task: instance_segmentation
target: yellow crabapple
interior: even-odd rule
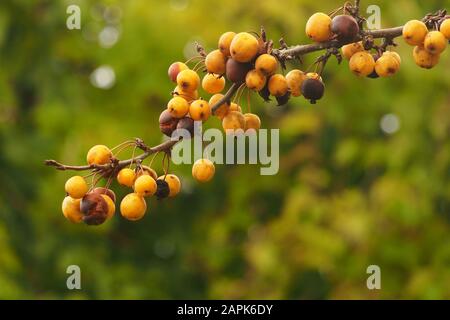
[[[87,156],[87,163],[90,165],[102,165],[106,164],[110,161],[112,157],[112,153],[110,149],[107,146],[103,145],[95,145],[88,151]]]
[[[157,187],[155,179],[154,179],[149,175],[143,175],[139,177],[135,180],[134,186],[134,190],[137,194],[145,197],[154,195],[156,191]]]
[[[130,193],[123,198],[120,204],[120,209],[121,215],[125,218],[129,220],[134,221],[141,219],[145,214],[147,209],[147,205],[144,198],[142,196],[135,193]]]
[[[84,178],[80,176],[73,176],[66,181],[65,186],[65,190],[69,196],[70,196],[75,199],[79,199],[83,197],[88,191],[88,186]]]
[[[189,108],[189,114],[191,118],[195,121],[206,121],[209,117],[211,114],[211,109],[208,102],[200,99],[201,100],[196,100],[192,102]]]
[[[135,171],[129,168],[124,168],[120,170],[117,176],[117,180],[119,184],[124,185],[122,186],[132,187],[136,178],[136,174]]]
[[[199,159],[193,164],[192,171],[192,176],[198,181],[203,183],[206,182],[210,181],[213,177],[215,173],[215,167],[213,163],[208,159]]]
[[[73,223],[81,223],[83,219],[84,214],[80,211],[80,203],[81,199],[74,199],[70,196],[66,196],[63,201],[62,204],[62,212],[66,219]]]

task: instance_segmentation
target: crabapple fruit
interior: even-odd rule
[[[235,35],[232,40],[230,46],[230,53],[232,58],[236,61],[241,63],[245,63],[251,61],[257,54],[259,50],[259,45],[258,40],[251,34],[246,32],[242,32]]]
[[[278,63],[277,59],[273,56],[269,54],[262,54],[256,59],[255,64],[255,69],[267,76],[269,76],[275,73],[278,67]]]
[[[198,181],[203,183],[206,182],[210,181],[213,177],[215,173],[215,167],[213,163],[208,159],[199,159],[193,164],[192,171],[192,176]]]
[[[215,74],[208,73],[203,77],[202,82],[202,87],[206,92],[210,94],[214,94],[222,92],[225,86],[225,78],[222,76]]]
[[[429,53],[434,54],[441,54],[446,48],[448,44],[448,39],[439,31],[430,31],[426,36],[424,42],[424,47]]]
[[[450,40],[450,19],[446,19],[441,23],[439,31],[448,39],[446,40]]]
[[[260,128],[261,124],[260,118],[255,114],[251,113],[247,113],[243,115],[245,120],[245,131],[250,130],[248,129],[253,129],[257,132]]]
[[[155,180],[158,178],[157,174],[155,170],[147,166],[143,165],[144,166],[141,166],[137,173],[137,177],[139,177],[143,175],[147,175],[151,177]]]
[[[114,216],[116,208],[115,209],[115,204],[110,197],[104,194],[100,195],[103,197],[106,202],[108,207],[107,218],[107,219],[111,219]]]
[[[242,84],[245,80],[247,73],[252,69],[252,65],[248,63],[242,63],[230,58],[227,62],[226,65],[226,76],[228,80],[234,83],[238,84]]]
[[[224,119],[223,118],[229,111],[230,104],[229,102],[225,102],[219,106],[213,113],[216,116],[220,119]],[[209,105],[211,106],[215,105],[218,101],[222,99],[225,96],[222,94],[216,94],[212,96],[209,101]]]
[[[308,78],[303,81],[301,90],[304,97],[309,100],[313,104],[315,104],[317,100],[321,99],[323,97],[324,91],[325,88],[323,83],[320,79],[312,78]]]
[[[160,131],[165,135],[169,137],[171,137],[171,136],[173,132],[177,127],[178,123],[180,119],[173,117],[169,110],[167,109],[160,114],[159,121]]]
[[[276,75],[271,76],[268,82],[268,87],[270,94],[276,97],[280,97],[284,95],[288,92],[288,84],[286,79],[283,75],[279,74],[274,74]]]
[[[331,29],[332,19],[328,15],[319,12],[312,15],[308,20],[306,24],[306,35],[314,41],[317,42],[321,42],[328,41],[332,37],[332,33]]]
[[[206,121],[209,117],[211,114],[211,109],[208,102],[204,100],[196,100],[191,103],[191,104],[189,108],[189,114],[191,118],[195,121]]]
[[[223,128],[225,131],[232,130],[236,130],[240,129],[244,130],[245,128],[245,119],[241,112],[235,111],[231,111],[223,118],[222,123]]]
[[[81,199],[75,199],[69,196],[66,196],[63,201],[62,204],[62,212],[66,219],[73,223],[81,223],[84,215],[80,210],[80,205]]]
[[[424,22],[417,20],[409,20],[404,26],[402,31],[402,35],[405,41],[409,44],[413,46],[418,46],[423,45],[423,43],[428,32],[428,29]]]
[[[73,176],[66,181],[65,186],[65,190],[69,196],[70,196],[75,199],[79,199],[83,197],[88,191],[88,186],[84,178],[80,176]]]
[[[219,49],[225,57],[229,57],[231,55],[230,50],[230,46],[232,41],[236,34],[235,32],[229,31],[230,32],[226,32],[220,36],[218,43],[218,47]]]
[[[348,42],[356,38],[360,30],[357,21],[352,16],[348,15],[339,15],[332,18],[331,29],[332,33],[335,34],[338,40]]]
[[[375,61],[373,57],[370,53],[366,51],[361,51],[363,52],[358,52],[353,55],[350,60],[349,65],[350,69],[355,75],[360,76],[367,76],[373,72],[375,68]]]
[[[111,161],[112,156],[112,152],[111,151],[107,146],[103,145],[95,145],[88,151],[87,156],[87,163],[90,165],[103,165]]]
[[[200,83],[200,79],[198,75],[195,71],[188,69],[180,72],[177,76],[177,84],[182,90],[190,92],[194,92],[198,88]]]
[[[256,69],[252,69],[254,70],[249,71],[246,76],[246,86],[250,89],[255,91],[259,91],[263,89],[266,83],[266,76],[260,71]]]
[[[134,190],[137,194],[145,197],[154,195],[157,187],[155,179],[148,175],[143,175],[139,177],[135,180],[134,186]]]
[[[108,204],[102,194],[94,193],[90,192],[84,196],[81,200],[80,205],[80,211],[84,214],[83,219],[84,222],[89,225],[99,225],[103,223],[107,219],[109,210]]]
[[[136,174],[135,171],[129,168],[124,168],[120,170],[117,176],[117,180],[119,184],[124,185],[122,186],[132,187],[136,178]]]
[[[145,214],[147,209],[147,205],[144,198],[142,196],[135,193],[130,193],[123,198],[120,204],[120,211],[122,216],[127,219],[133,221],[140,220]]]
[[[353,55],[358,52],[365,51],[363,46],[362,43],[363,42],[355,42],[357,43],[353,43],[345,45],[341,48],[342,54],[343,55],[345,59],[350,60]]]
[[[217,74],[222,75],[225,73],[226,63],[226,58],[222,52],[218,49],[212,51],[206,56],[205,61],[205,65],[208,72],[209,73],[213,73]]]
[[[301,87],[303,82],[307,77],[303,71],[297,69],[293,69],[286,75],[286,79],[288,87],[289,90],[292,95],[292,96],[297,97],[301,96]]]
[[[185,116],[188,113],[189,109],[189,104],[184,98],[178,97],[174,97],[169,101],[167,105],[167,109],[173,117],[177,118],[181,118]]]
[[[171,81],[176,83],[176,80],[178,75],[181,71],[189,69],[187,65],[185,63],[179,62],[174,62],[169,66],[168,73],[169,78]]]
[[[415,62],[419,67],[427,69],[431,69],[432,68],[438,64],[440,59],[440,55],[438,54],[432,54],[428,51],[422,47],[418,46],[416,46],[413,51],[413,57]]]

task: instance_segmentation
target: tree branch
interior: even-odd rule
[[[299,45],[287,48],[288,49],[274,49],[273,52],[275,55],[282,59],[288,60],[310,53],[317,51],[321,51],[326,49],[335,48],[340,48],[345,45],[363,40],[362,36],[358,36],[357,38],[351,41],[341,42],[337,40],[333,40],[325,42],[305,45]],[[376,30],[370,30],[364,31],[363,35],[366,36],[370,36],[374,39],[384,38],[388,38],[392,39],[401,36],[403,29],[403,25],[398,27]]]
[[[62,170],[63,171],[67,170],[80,171],[93,170],[99,172],[106,172],[117,171],[133,163],[137,163],[145,159],[149,156],[155,153],[160,152],[169,152],[174,145],[179,142],[176,140],[168,140],[156,146],[152,147],[147,147],[141,139],[136,139],[136,146],[143,150],[145,152],[140,155],[131,159],[124,160],[120,161],[113,161],[107,164],[103,165],[91,165],[77,166],[65,165],[58,162],[54,160],[45,160],[44,164],[48,166],[54,167],[58,170]]]
[[[347,42],[343,42],[336,40],[332,40],[321,43],[317,43],[287,47],[283,41],[282,46],[278,49],[273,49],[272,54],[277,58],[283,66],[285,61],[297,58],[301,59],[303,55],[314,52],[331,49],[337,50],[345,45],[367,39],[384,39],[391,43],[393,39],[402,35],[403,26],[396,27],[377,30],[363,30],[362,27],[363,18],[359,17],[360,0],[356,0],[351,13],[361,19],[361,33],[354,39]],[[148,147],[141,139],[137,138],[134,145],[145,152],[134,158],[120,161],[116,159],[112,159],[110,163],[103,165],[93,165],[75,166],[65,165],[53,160],[45,160],[45,165],[53,167],[59,170],[70,170],[79,171],[92,170],[100,173],[106,176],[114,174],[119,170],[133,163],[138,163],[145,159],[152,154],[159,152],[170,152],[171,148],[180,140],[169,140],[153,147]],[[238,90],[241,85],[234,83],[220,100],[211,106],[211,110],[213,113],[223,104],[230,101],[233,96]],[[434,14],[428,14],[422,19],[425,23],[429,23],[446,15],[446,10],[441,10]]]

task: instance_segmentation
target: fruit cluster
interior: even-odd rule
[[[413,51],[413,55],[415,63],[422,68],[431,69],[439,63],[441,53],[445,50],[450,40],[450,16],[446,16],[436,24],[432,25],[435,29],[430,30],[424,22],[417,20],[412,20],[406,23],[403,29],[403,33],[402,34],[405,42],[414,47]]]
[[[193,121],[207,121],[209,117],[214,116],[221,120],[223,129],[227,132],[246,131],[252,129],[256,131],[260,128],[261,124],[260,118],[255,114],[250,112],[250,98],[247,99],[247,112],[243,113],[240,101],[243,91],[247,90],[249,96],[251,92],[256,92],[268,102],[271,96],[275,98],[279,105],[285,104],[291,96],[297,97],[303,95],[308,99],[314,102],[322,97],[324,90],[324,86],[319,75],[313,72],[307,73],[294,69],[284,76],[277,57],[272,52],[272,42],[267,40],[263,29],[260,34],[245,32],[236,33],[231,31],[223,33],[218,40],[217,49],[207,53],[201,47],[199,51],[200,55],[192,59],[200,59],[191,70],[185,62],[173,62],[168,69],[168,76],[176,85],[166,109],[161,113],[159,121],[162,133],[170,137],[176,129],[184,128],[192,132]],[[224,96],[222,92],[227,85],[227,81],[238,88],[234,102]],[[208,101],[199,97],[200,86],[206,94],[212,94]],[[199,72],[205,73],[201,79]]]
[[[132,188],[133,192],[125,196],[120,203],[120,211],[122,216],[127,219],[133,221],[141,219],[145,214],[147,209],[147,205],[144,198],[154,196],[160,199],[176,196],[180,192],[181,186],[179,178],[173,174],[165,174],[158,177],[157,172],[150,167],[136,163],[133,169],[133,162],[129,167],[117,168],[109,177],[115,176],[119,184],[123,186]],[[65,190],[67,195],[64,199],[62,205],[62,210],[65,217],[70,221],[76,223],[84,222],[89,225],[99,225],[114,216],[116,209],[116,198],[115,193],[108,187],[112,179],[108,179],[107,187],[95,187],[97,181],[95,178],[97,170],[95,170],[89,176],[93,176],[92,183],[90,189],[85,177],[79,176],[74,176],[68,179],[65,184]],[[90,165],[99,166],[106,165],[114,161],[115,157],[110,149],[103,145],[96,145],[89,150],[87,154],[87,163]]]
[[[343,43],[349,43],[341,47],[342,56],[349,61],[349,68],[355,75],[370,78],[389,77],[395,74],[399,71],[401,63],[401,58],[399,54],[393,51],[386,50],[387,46],[395,44],[391,41],[385,42],[385,45],[378,46],[372,43],[373,39],[364,39],[360,41],[352,41],[359,38],[363,38],[360,34],[360,28],[355,18],[350,15],[337,15],[332,18],[324,13],[316,13],[309,18],[306,27],[306,32],[309,37],[317,42],[336,40]],[[430,31],[426,23],[418,20],[412,20],[404,25],[402,35],[406,42],[415,47],[413,51],[414,62],[420,67],[429,69],[435,66],[439,61],[440,54],[446,49],[450,36],[450,23],[449,16],[446,16],[436,23],[431,23],[431,29]]]

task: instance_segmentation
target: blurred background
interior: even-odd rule
[[[280,128],[280,170],[277,176],[259,176],[259,166],[217,165],[215,180],[204,186],[192,181],[189,164],[170,167],[182,179],[183,193],[175,199],[160,201],[150,199],[145,219],[132,223],[119,216],[99,227],[71,224],[61,214],[65,180],[73,174],[44,166],[42,160],[52,158],[68,164],[84,164],[87,150],[94,144],[116,145],[132,137],[142,137],[149,146],[162,142],[157,120],[175,86],[167,78],[167,67],[174,61],[183,61],[192,54],[195,40],[210,50],[216,47],[219,36],[226,31],[258,31],[262,24],[275,42],[283,35],[288,44],[309,43],[304,33],[306,19],[316,11],[330,12],[342,4],[338,1],[284,0],[242,1],[174,0],[90,1],[10,0],[0,1],[0,299],[32,299],[231,299],[380,299],[450,299],[450,50],[445,51],[437,68],[423,71],[414,64],[411,48],[400,39],[398,50],[403,59],[401,72],[391,79],[357,79],[348,69],[347,61],[340,66],[331,58],[323,77],[326,84],[326,96],[315,106],[300,98],[292,99],[283,109],[253,96],[252,111],[261,116],[263,128]],[[450,8],[450,1],[362,1],[363,10],[371,3],[381,6],[383,27],[397,26],[441,8]],[[366,286],[366,268],[373,263],[381,268],[382,290],[369,291]],[[66,267],[75,264],[81,267],[82,291],[66,289]],[[71,3],[81,6],[81,30],[66,29],[67,8]],[[120,199],[129,191],[115,183],[113,187]],[[306,59],[304,69],[320,54],[315,52]],[[207,122],[209,127],[221,127],[216,119]],[[160,160],[155,160],[155,167],[161,172]]]

